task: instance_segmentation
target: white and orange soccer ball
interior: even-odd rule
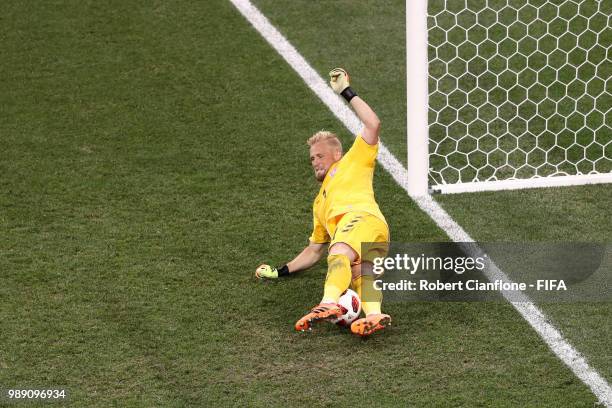
[[[361,312],[361,301],[357,293],[350,289],[347,289],[341,296],[339,300],[338,304],[341,308],[344,314],[338,318],[330,319],[331,322],[337,324],[341,326],[350,326],[351,323],[357,319],[358,319]]]

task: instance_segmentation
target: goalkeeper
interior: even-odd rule
[[[328,270],[321,303],[296,322],[295,327],[298,331],[309,330],[313,322],[342,316],[341,308],[337,304],[342,293],[350,287],[358,293],[366,316],[352,323],[351,331],[357,335],[366,336],[382,329],[391,323],[390,316],[381,312],[382,292],[373,289],[372,259],[386,255],[389,239],[388,226],[375,200],[373,190],[373,176],[378,149],[380,122],[374,111],[349,87],[349,76],[345,70],[337,68],[330,72],[330,84],[334,91],[345,98],[365,126],[349,150],[343,155],[342,145],[335,133],[319,131],[307,140],[310,150],[310,159],[317,181],[322,184],[313,205],[313,230],[307,247],[289,263],[277,269],[265,264],[257,268],[256,273],[257,278],[277,278],[309,268],[322,258],[328,245]]]

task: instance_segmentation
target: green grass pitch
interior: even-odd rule
[[[70,392],[66,407],[295,406],[593,406],[597,398],[554,355],[510,305],[501,303],[389,303],[385,310],[395,318],[389,331],[364,341],[334,327],[321,326],[313,335],[294,333],[292,324],[320,298],[326,265],[279,282],[255,282],[252,273],[259,262],[286,262],[303,247],[309,235],[311,202],[317,190],[308,161],[305,139],[321,128],[339,131],[347,144],[351,139],[348,133],[228,1],[71,1],[25,2],[10,0],[3,2],[0,24],[0,271],[0,388],[64,387]],[[405,157],[405,74],[403,1],[384,2],[259,0],[254,2],[322,75],[337,64],[349,68],[355,87],[380,115],[383,123],[383,140],[402,162]],[[506,241],[609,241],[612,234],[609,212],[612,190],[609,186],[587,187],[438,197],[442,205],[475,239]],[[612,378],[610,303],[543,306],[563,333],[606,379]],[[445,241],[445,237],[380,167],[375,176],[375,192],[396,241]]]

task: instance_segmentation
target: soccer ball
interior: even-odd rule
[[[348,326],[359,317],[361,310],[361,302],[357,293],[350,289],[347,289],[341,296],[339,300],[338,304],[341,308],[344,314],[338,318],[330,319],[331,322],[341,326]]]

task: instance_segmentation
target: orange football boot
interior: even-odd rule
[[[391,326],[391,317],[386,314],[372,314],[360,319],[354,321],[351,325],[351,329],[352,333],[362,336],[368,336],[375,332],[383,329],[387,326]]]
[[[340,317],[343,313],[339,305],[332,303],[321,303],[313,308],[310,312],[297,321],[295,325],[295,330],[300,331],[311,330],[311,324],[319,320],[323,320],[327,319]]]

